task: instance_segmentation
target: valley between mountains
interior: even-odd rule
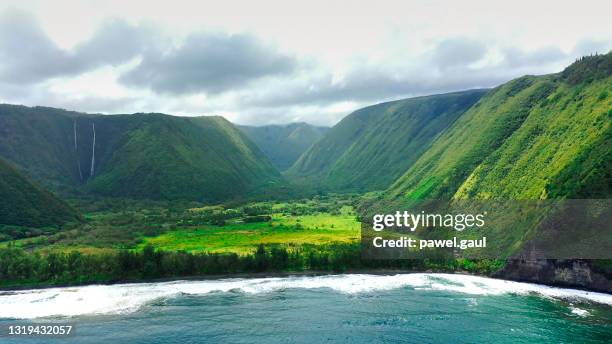
[[[583,57],[557,74],[521,77],[496,87],[411,98],[372,105],[352,112],[330,129],[302,123],[256,127],[233,124],[219,116],[182,117],[156,113],[99,115],[52,108],[2,104],[0,108],[0,287],[13,287],[76,284],[252,272],[353,271],[363,270],[458,271],[612,292],[612,264],[608,260],[520,261],[509,259],[470,259],[370,261],[360,257],[360,212],[366,205],[401,201],[495,199],[532,200],[561,199],[609,199],[612,195],[612,53]],[[516,252],[530,242],[527,231],[516,240]],[[600,233],[605,241],[612,233]]]

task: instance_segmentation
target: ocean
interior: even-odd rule
[[[424,273],[391,275],[345,274],[338,275],[235,279],[86,286],[0,292],[0,329],[11,325],[54,324],[74,324],[74,331],[68,338],[0,336],[0,343],[303,343],[337,342],[362,343],[571,343],[610,342],[612,338],[612,295],[464,275]]]

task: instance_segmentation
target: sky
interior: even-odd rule
[[[592,0],[572,1],[489,1],[386,1],[335,1],[331,0],[287,1],[204,1],[61,1],[0,0],[0,103],[49,106],[94,113],[159,112],[183,116],[222,115],[234,123],[256,125],[302,122],[331,126],[355,109],[380,102],[416,96],[495,86],[524,74],[546,74],[560,71],[578,57],[595,53],[606,53],[612,49],[612,2]]]

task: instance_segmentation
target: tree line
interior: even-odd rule
[[[358,244],[344,245],[336,245],[304,247],[290,249],[281,246],[271,247],[259,246],[253,254],[241,255],[230,253],[197,253],[157,250],[149,245],[140,251],[120,250],[112,253],[94,254],[83,254],[77,251],[67,252],[53,252],[45,255],[38,253],[29,253],[20,248],[10,246],[0,249],[0,287],[98,283],[210,275],[242,273],[271,272],[325,271],[342,272],[348,270],[371,269],[396,269],[416,271],[423,271],[429,269],[452,271],[460,269],[477,270],[484,273],[493,266],[490,261],[485,264],[468,261],[448,260],[365,260],[361,258],[361,252]]]

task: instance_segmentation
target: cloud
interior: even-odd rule
[[[104,65],[117,65],[125,62],[134,57],[152,38],[149,31],[131,26],[120,20],[107,21],[90,39],[69,50],[59,48],[46,34],[34,18],[26,13],[14,10],[5,12],[0,15],[0,82],[23,85],[39,83],[51,78],[65,76],[76,75]]]
[[[559,47],[553,46],[547,46],[533,51],[524,51],[515,47],[508,47],[503,49],[503,55],[506,68],[512,68],[529,66],[528,67],[547,65],[559,62],[568,58],[568,54],[562,51]]]
[[[609,41],[601,40],[585,39],[587,40],[582,40],[578,42],[575,46],[573,50],[573,55],[578,57],[595,54],[596,53],[601,54],[605,54],[611,51],[612,46]]]
[[[150,26],[133,26],[120,19],[107,20],[96,31],[93,36],[69,50],[59,48],[43,30],[35,19],[27,13],[13,10],[0,14],[0,83],[26,85],[40,83],[52,78],[74,76],[105,66],[117,66],[137,58],[141,61],[131,70],[120,75],[119,82],[132,87],[150,89],[156,92],[176,95],[198,93],[218,94],[232,89],[245,87],[252,81],[270,76],[279,76],[292,73],[298,65],[296,58],[279,52],[250,35],[201,32],[189,34],[183,41],[166,38],[162,31]]]
[[[332,16],[328,24],[312,27],[312,20],[284,15],[278,23],[268,17],[221,17],[210,14],[204,21],[197,10],[190,23],[172,13],[176,6],[161,7],[166,21],[154,16],[140,15],[142,8],[135,6],[132,15],[122,3],[112,15],[92,8],[86,20],[65,23],[67,14],[59,10],[53,23],[50,11],[41,9],[37,15],[45,19],[43,28],[30,13],[12,10],[0,13],[0,101],[33,105],[59,106],[80,111],[116,113],[143,112],[164,112],[183,115],[222,114],[239,123],[257,124],[299,121],[321,124],[332,124],[356,108],[388,100],[475,88],[491,87],[526,74],[540,74],[560,71],[577,57],[595,52],[606,53],[612,42],[598,27],[568,30],[565,24],[540,32],[542,16],[533,16],[536,27],[518,31],[514,22],[506,30],[496,23],[478,22],[485,17],[476,15],[471,19],[479,30],[472,30],[464,21],[454,26],[442,21],[408,25],[404,14],[397,23],[388,25],[388,13],[379,18],[367,15],[374,29],[358,30],[363,20],[349,21],[343,16]],[[301,31],[292,24],[306,19]],[[91,25],[81,33],[65,32]],[[55,42],[69,42],[71,48],[64,48]],[[130,20],[108,19],[115,15]],[[481,27],[490,27],[492,32],[485,32]],[[325,21],[316,12],[317,20]],[[555,19],[549,26],[562,21]]]
[[[27,83],[39,81],[75,68],[69,61],[69,55],[57,47],[45,34],[37,23],[29,16],[25,14],[11,11],[3,14],[0,18],[0,80],[12,83]]]
[[[292,73],[298,65],[295,58],[280,53],[271,47],[265,45],[252,36],[244,34],[231,35],[220,33],[201,33],[192,34],[178,47],[167,52],[151,51],[144,55],[140,64],[132,70],[121,76],[120,81],[126,85],[146,87],[161,93],[178,94],[186,94],[202,92],[213,94],[221,93],[230,89],[246,87],[251,81],[270,76],[278,76]]]
[[[165,44],[170,44],[170,40],[159,30],[154,27],[145,25],[135,26],[131,25],[120,19],[107,19],[89,40],[76,45],[73,56],[75,60],[84,61],[84,69],[106,65],[119,65],[128,61],[151,49],[157,49]]]
[[[279,87],[264,89],[260,91],[250,92],[242,98],[242,104],[247,106],[266,107],[297,105],[327,105],[339,102],[374,102],[416,95],[447,92],[472,88],[482,88],[491,87],[507,80],[507,77],[498,74],[474,73],[462,72],[448,73],[444,77],[433,75],[436,73],[413,73],[398,75],[391,72],[373,67],[367,69],[357,69],[352,71],[339,82],[334,82],[331,76],[324,77],[295,84],[286,81],[284,88]]]
[[[125,113],[127,109],[132,108],[141,99],[128,95],[117,97],[111,97],[99,95],[83,94],[67,94],[55,92],[51,90],[44,84],[29,85],[26,87],[19,85],[0,83],[0,103],[5,103],[22,104],[32,106],[42,106],[53,107],[83,112],[98,113],[102,111],[106,113]]]
[[[436,45],[431,53],[431,61],[441,68],[448,68],[456,66],[464,66],[478,61],[484,57],[487,52],[487,47],[483,42],[468,38],[458,37],[443,40]]]
[[[559,71],[575,58],[576,52],[566,53],[557,47],[547,46],[532,50],[524,50],[513,47],[500,46],[482,41],[461,37],[439,41],[420,55],[414,56],[399,64],[373,63],[358,64],[353,66],[339,78],[330,73],[320,73],[278,82],[277,84],[252,90],[239,98],[243,106],[268,107],[299,105],[317,105],[322,106],[345,101],[357,103],[382,101],[406,97],[439,93],[476,88],[487,88],[496,86],[511,79],[527,74],[539,74]],[[582,50],[605,45],[603,44],[586,43],[575,48]],[[497,56],[492,61],[489,56]]]

